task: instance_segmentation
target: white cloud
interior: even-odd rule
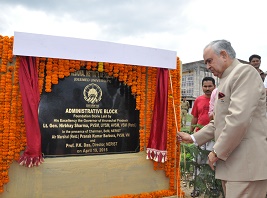
[[[72,19],[71,15],[66,14],[59,17],[55,15],[48,15],[44,12],[40,11],[30,11],[21,6],[17,6],[9,9],[4,13],[3,12],[0,16],[5,22],[7,28],[3,30],[3,35],[13,35],[15,31],[26,32],[51,35],[72,37],[87,38],[93,37],[96,38],[100,34],[101,30],[97,24],[92,22],[85,22],[83,23]]]

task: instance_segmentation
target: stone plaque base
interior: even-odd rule
[[[94,156],[50,158],[46,158],[44,163],[40,167],[27,168],[19,165],[15,161],[12,165],[9,172],[10,177],[10,181],[5,187],[5,192],[1,194],[1,198],[13,198],[15,197],[28,198],[32,197],[37,198],[41,197],[49,198],[60,197],[69,198],[89,198],[87,197],[100,198],[126,194],[136,194],[144,192],[149,192],[167,189],[169,188],[169,180],[165,175],[164,171],[154,171],[152,162],[146,159],[146,155],[144,151],[139,153]]]

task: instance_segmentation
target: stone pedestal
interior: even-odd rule
[[[14,162],[9,170],[10,181],[5,187],[5,192],[1,194],[1,198],[13,198],[17,197],[24,198],[89,198],[99,198],[125,194],[135,194],[160,190],[167,189],[169,188],[169,180],[165,175],[164,171],[159,170],[154,172],[153,167],[153,162],[146,160],[146,155],[144,151],[139,153],[109,155],[105,155],[70,157],[46,158],[44,163],[41,166],[32,168],[28,168],[21,166],[16,162]]]

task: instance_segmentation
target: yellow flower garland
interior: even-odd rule
[[[104,72],[131,87],[131,90],[136,99],[136,109],[140,112],[139,116],[140,120],[139,124],[140,128],[139,132],[140,136],[140,151],[145,151],[150,135],[150,128],[153,111],[154,99],[156,84],[156,78],[157,68],[119,64],[98,62],[67,60],[41,57],[37,57],[39,89],[41,94],[44,85],[44,92],[51,92],[54,84],[58,84],[58,80],[69,76],[71,72],[79,71],[82,66],[92,71]],[[0,35],[0,59],[1,63],[0,70],[1,73],[0,78],[0,114],[1,112],[0,132],[0,192],[3,192],[3,185],[9,181],[8,176],[8,170],[13,159],[18,159],[21,151],[25,149],[26,141],[25,128],[21,102],[21,97],[19,93],[18,73],[19,63],[19,56],[13,61],[13,56],[12,52],[13,44],[13,37],[4,37]],[[174,92],[171,93],[169,88],[168,125],[168,129],[167,162],[163,164],[154,162],[154,169],[163,169],[168,177],[170,178],[169,189],[135,195],[125,195],[115,196],[112,198],[133,197],[159,197],[170,196],[176,194],[180,197],[184,197],[184,193],[180,189],[180,171],[179,167],[180,151],[179,144],[176,144],[176,131],[177,125],[175,121],[178,123],[178,128],[180,128],[180,112],[180,78],[181,80],[180,61],[177,57],[177,70],[171,70],[173,88]],[[173,98],[176,109],[176,121],[173,109]]]

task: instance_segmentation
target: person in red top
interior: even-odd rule
[[[196,132],[202,127],[208,124],[210,120],[209,117],[209,104],[212,91],[216,88],[214,87],[216,87],[214,78],[210,77],[204,77],[202,81],[202,87],[204,94],[196,98],[191,113],[193,117],[191,121],[190,133],[191,132]]]

